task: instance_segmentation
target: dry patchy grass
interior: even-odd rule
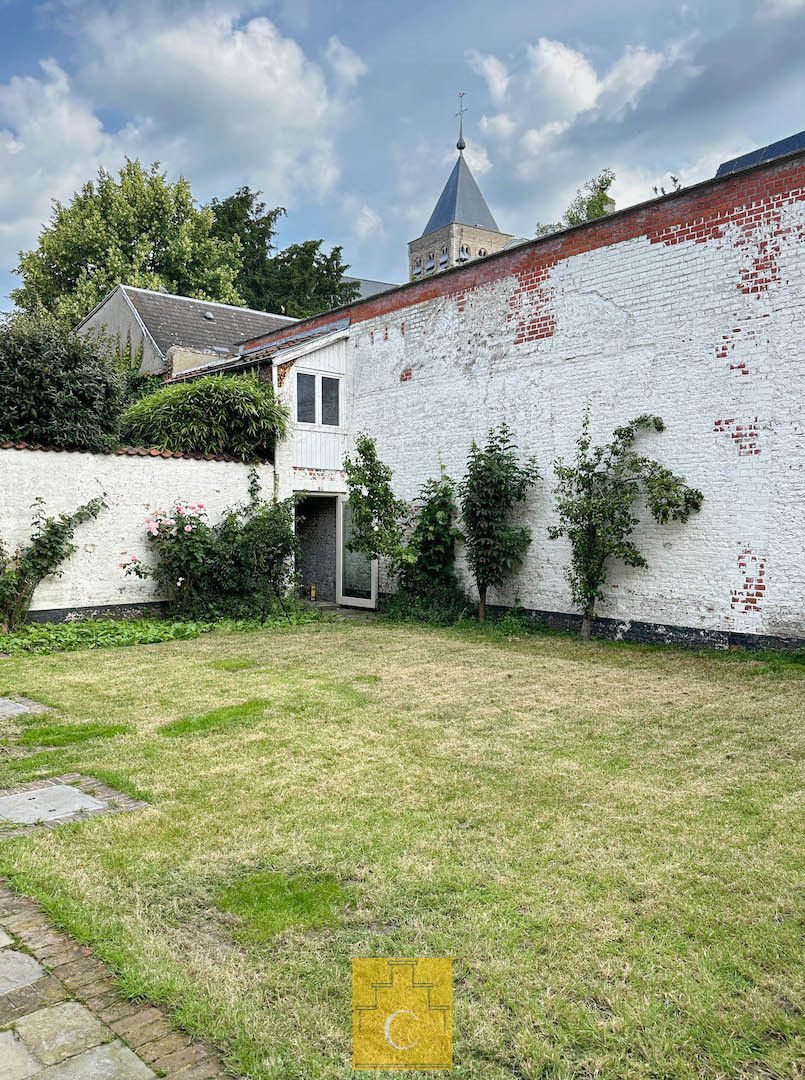
[[[506,1078],[794,1078],[804,1047],[797,887],[800,883],[802,679],[795,671],[666,651],[611,648],[546,637],[503,643],[456,632],[361,624],[324,624],[250,635],[212,634],[190,642],[2,661],[0,688],[56,705],[47,723],[123,725],[121,734],[11,758],[0,766],[0,784],[76,770],[148,798],[153,808],[11,840],[0,847],[0,868],[117,967],[128,990],[168,1004],[179,1022],[217,1041],[240,1072],[254,1078],[335,1078],[349,1075],[350,957],[444,955],[456,958],[456,1073],[471,1080]],[[338,903],[327,918],[251,936],[242,914],[219,898],[254,881],[333,882]]]

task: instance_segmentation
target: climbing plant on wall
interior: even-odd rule
[[[571,546],[571,560],[567,575],[574,601],[582,608],[582,637],[591,637],[597,601],[601,600],[611,560],[619,560],[631,567],[647,567],[647,561],[631,538],[638,521],[634,508],[640,499],[657,522],[686,521],[691,513],[700,509],[704,496],[665,466],[635,451],[634,445],[639,433],[647,431],[663,432],[665,425],[659,416],[645,414],[614,430],[612,442],[594,447],[589,432],[590,418],[589,409],[585,414],[575,456],[571,462],[557,461],[553,468],[558,481],[555,491],[558,524],[548,529],[551,539],[567,536]]]
[[[73,534],[78,526],[95,518],[106,505],[101,498],[94,498],[72,513],[51,517],[46,516],[42,500],[35,500],[33,528],[29,542],[18,547],[12,554],[0,538],[0,627],[3,633],[13,631],[24,622],[30,607],[36,587],[46,576],[58,574],[60,565],[78,549],[72,542]]]
[[[459,491],[467,559],[477,585],[479,596],[479,618],[482,622],[486,616],[487,595],[489,588],[502,584],[519,566],[531,542],[531,531],[526,527],[512,524],[510,516],[517,503],[522,502],[540,475],[533,459],[522,460],[508,427],[505,423],[490,431],[486,445],[480,446],[473,442],[468,459],[466,475],[459,485]]]

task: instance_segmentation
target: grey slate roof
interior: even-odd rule
[[[717,171],[716,176],[726,175],[743,168],[779,157],[797,150],[805,148],[805,131],[804,131],[779,141],[730,160],[721,164]]]
[[[397,283],[391,283],[343,275],[343,280],[352,283],[357,283],[360,289],[357,299],[365,299],[397,287]]]
[[[120,286],[144,323],[164,358],[171,346],[178,345],[205,351],[222,351],[237,352],[232,347],[236,342],[263,334],[297,321],[288,317],[234,306],[127,286]]]
[[[475,226],[495,232],[500,232],[488,206],[461,153],[435,206],[435,208],[422,234],[427,235],[453,223]]]

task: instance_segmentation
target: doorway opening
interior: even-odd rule
[[[300,555],[297,566],[302,595],[321,602],[353,607],[376,608],[378,592],[378,562],[350,549],[349,542],[352,531],[351,511],[346,497],[335,495],[320,495],[311,493],[303,496],[297,504],[296,517],[296,530],[300,548]]]
[[[337,603],[337,497],[311,495],[304,497],[296,506],[296,531],[300,549],[300,556],[297,567],[302,595],[319,601]]]

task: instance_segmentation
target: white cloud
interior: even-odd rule
[[[336,35],[330,37],[325,53],[326,58],[330,64],[336,77],[347,87],[353,87],[368,70],[362,58],[353,50],[342,43]]]
[[[73,77],[53,60],[42,61],[40,76],[14,77],[0,87],[0,266],[14,266],[18,247],[31,245],[49,212],[51,197],[66,199],[103,164],[114,170],[126,155],[160,161],[170,174],[186,173],[200,198],[227,193],[245,182],[261,189],[268,204],[292,205],[305,195],[320,199],[334,188],[340,175],[335,139],[348,118],[351,90],[366,68],[358,55],[334,37],[326,49],[327,69],[309,58],[295,40],[286,36],[267,17],[240,18],[250,0],[241,0],[240,9],[219,5],[169,6],[169,0],[154,0],[142,5],[107,4],[104,8],[73,3],[64,6],[62,28],[72,35],[78,59]],[[117,131],[104,126],[101,109],[122,114],[127,119]]]
[[[376,238],[383,235],[383,224],[379,214],[366,204],[362,204],[358,209],[353,222],[353,230],[358,239]]]
[[[464,54],[472,70],[486,80],[491,97],[495,102],[500,103],[505,100],[509,82],[509,76],[505,63],[493,55],[482,53],[476,49],[468,49]]]
[[[805,0],[761,0],[758,10],[758,15],[762,17],[774,19],[779,18],[786,18],[801,12],[805,12]]]
[[[494,114],[481,116],[480,130],[495,139],[498,155],[508,162],[519,180],[534,180],[545,169],[545,154],[560,148],[565,135],[578,123],[586,123],[593,119],[600,123],[617,123],[638,106],[641,96],[664,68],[687,61],[686,49],[678,43],[670,43],[664,51],[651,50],[644,46],[628,47],[605,71],[599,72],[585,54],[561,41],[542,37],[534,44],[526,45],[526,70],[516,74],[506,74],[507,108]],[[471,51],[466,54],[471,68],[487,80],[493,100],[500,97],[500,86],[489,74],[505,68],[496,57]],[[535,115],[541,119],[538,125],[533,122]],[[688,63],[686,74],[693,73]]]
[[[580,112],[593,106],[597,100],[601,87],[594,68],[583,54],[558,41],[542,37],[535,46],[527,46],[530,69],[526,77],[528,97],[539,101],[542,111],[557,120],[572,118]]]
[[[493,137],[506,139],[510,137],[516,129],[516,122],[506,113],[498,113],[490,116],[486,114],[482,115],[479,125],[481,131]]]

